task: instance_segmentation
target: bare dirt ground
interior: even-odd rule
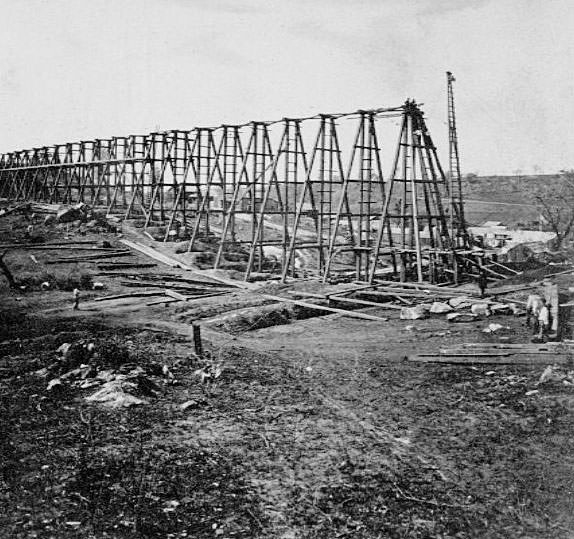
[[[94,297],[127,290],[115,279],[96,276],[105,283],[105,291],[85,291],[80,311],[72,311],[70,290],[64,290],[64,276],[94,273],[94,265],[59,267],[59,289],[14,291],[1,281],[0,334],[0,528],[2,537],[233,538],[557,538],[574,536],[573,457],[574,387],[564,366],[562,377],[539,384],[544,366],[467,366],[410,362],[404,359],[412,353],[432,352],[449,343],[498,341],[498,335],[481,332],[490,321],[511,327],[504,334],[513,342],[524,342],[529,336],[521,318],[502,316],[469,323],[449,324],[441,317],[412,321],[399,320],[396,312],[377,308],[363,311],[389,318],[388,322],[365,321],[336,315],[314,316],[304,312],[277,315],[274,325],[266,325],[267,316],[229,319],[229,311],[270,305],[257,291],[236,291],[233,295],[150,307],[140,300],[92,301]],[[165,364],[176,379],[163,381],[145,405],[115,411],[84,401],[93,390],[66,386],[59,392],[46,391],[47,380],[33,373],[52,363],[62,342],[94,342],[97,351],[113,344],[129,356],[128,362],[148,368]],[[204,384],[193,372],[200,366],[192,351],[191,322],[206,320],[203,332],[206,347],[223,374]],[[48,272],[50,266],[37,268],[25,251],[13,250],[5,258],[16,274]],[[0,242],[20,240],[20,216],[10,216],[1,221]],[[63,230],[53,227],[42,231],[47,240],[62,237]],[[62,254],[34,253],[40,262]],[[177,272],[164,266],[144,271]],[[97,235],[99,239],[116,240],[113,235]]]

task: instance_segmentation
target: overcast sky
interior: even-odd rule
[[[0,0],[3,27],[0,36],[0,152],[77,140],[176,129],[302,116],[322,112],[341,112],[401,104],[408,96],[423,103],[433,137],[443,156],[447,151],[445,70],[451,70],[456,76],[455,91],[463,172],[502,173],[543,171],[549,173],[574,166],[574,0]]]

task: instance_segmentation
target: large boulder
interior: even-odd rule
[[[400,315],[400,319],[407,320],[425,319],[429,317],[428,309],[421,305],[419,305],[412,307],[405,307],[401,309]]]
[[[484,303],[476,303],[471,306],[471,313],[478,316],[483,316],[487,317],[490,316],[491,312],[489,305],[490,304]]]
[[[442,302],[435,301],[431,306],[430,308],[430,312],[434,314],[441,314],[450,312],[454,309],[451,306],[446,303]]]

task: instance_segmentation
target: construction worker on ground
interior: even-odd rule
[[[545,340],[549,332],[550,326],[550,311],[547,304],[545,298],[541,298],[542,303],[538,315],[538,321],[539,329],[538,338],[543,341]]]
[[[488,284],[488,280],[485,269],[481,269],[480,272],[478,279],[478,284],[480,291],[480,296],[482,299],[485,295],[485,292]]]
[[[80,291],[76,288],[74,288],[73,293],[74,304],[73,309],[78,311],[79,307],[80,295]]]
[[[535,294],[533,294],[528,296],[526,307],[526,328],[532,328],[534,336],[538,334],[539,330],[538,316],[543,303],[542,302],[542,296]]]

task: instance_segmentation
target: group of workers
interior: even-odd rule
[[[526,324],[527,328],[532,328],[533,334],[538,340],[545,341],[550,331],[551,321],[551,314],[550,309],[545,298],[539,295],[533,294],[528,297],[526,308],[527,315]],[[481,268],[477,281],[481,297],[485,297],[485,294],[488,283],[488,279],[485,270]]]
[[[527,328],[532,328],[534,334],[539,339],[544,340],[547,336],[550,329],[551,315],[549,307],[545,298],[534,294],[528,297],[526,308],[527,313],[526,324]]]

